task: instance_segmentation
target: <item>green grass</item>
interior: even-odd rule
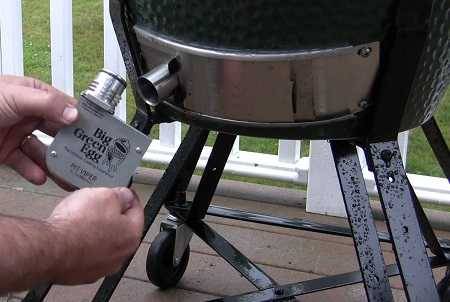
[[[75,96],[80,93],[103,65],[103,41],[102,0],[74,0],[73,4],[74,38],[74,62]],[[51,83],[50,63],[49,1],[23,0],[24,32],[24,49],[25,73]],[[411,132],[409,147],[407,167],[408,171],[413,173],[437,176],[444,176],[436,161],[426,140],[420,129],[416,129]],[[277,154],[277,140],[271,139],[261,139],[245,137],[241,137],[240,146],[242,150]],[[447,142],[450,140],[450,93],[447,93],[436,115]],[[244,177],[226,174],[226,178],[280,186],[296,187],[300,186],[281,182]],[[132,118],[135,108],[130,91],[128,95],[127,115],[128,119]],[[303,142],[302,155],[308,154],[308,142]],[[208,144],[212,145],[215,137],[213,133],[208,140]],[[158,132],[156,128],[152,133],[152,137],[158,137]],[[161,168],[158,164],[149,166]],[[183,126],[183,134],[186,130],[186,126]]]

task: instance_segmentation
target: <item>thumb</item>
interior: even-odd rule
[[[135,194],[130,189],[126,188],[122,187],[124,188],[116,188],[114,189],[119,201],[121,208],[121,213],[126,215],[129,210],[136,206],[137,203],[139,203]]]
[[[78,117],[78,111],[73,104],[75,104],[74,99],[55,89],[47,90],[43,90],[30,87],[8,84],[2,89],[6,104],[15,111],[15,114],[19,117],[37,117],[42,118],[45,120],[66,124],[72,124]]]
[[[131,224],[135,229],[135,231],[139,233],[143,231],[142,230],[144,225],[144,213],[143,208],[136,193],[132,190],[125,188],[121,188],[120,190],[123,195],[126,191],[127,198],[129,198],[130,202],[128,203],[128,207],[122,212],[128,219]],[[127,194],[131,194],[133,196],[132,198]]]

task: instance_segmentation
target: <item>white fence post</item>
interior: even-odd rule
[[[2,0],[0,3],[0,49],[1,55],[0,74],[23,75],[24,71],[23,64],[23,44],[22,21],[22,9],[21,0]]]
[[[103,0],[104,22],[104,67],[109,70],[126,78],[126,70],[120,49],[118,43],[114,30],[110,16],[109,9],[109,0]],[[116,109],[115,115],[124,121],[126,120],[126,90],[122,96],[121,100]]]
[[[50,0],[50,19],[51,41],[51,58],[52,80],[52,85],[70,95],[73,96],[74,92],[73,75],[73,39],[72,4],[72,0],[67,0],[63,1],[59,0]]]
[[[279,140],[278,147],[278,158],[280,162],[289,163],[295,164],[300,158],[301,142],[297,140]]]
[[[309,212],[344,217],[346,216],[345,206],[338,181],[330,146],[327,141],[311,141],[310,148],[310,163],[308,177],[307,195],[306,210]]]
[[[231,156],[238,157],[239,157],[240,147],[240,137],[241,136],[237,135],[231,151]]]
[[[307,199],[306,208],[308,212],[331,215],[335,216],[346,217],[346,213],[340,188],[329,144],[327,141],[311,141],[310,158],[310,162],[308,178]],[[408,131],[399,134],[398,139],[400,150],[404,164],[406,166],[408,138]],[[364,152],[358,148],[358,153],[365,176],[368,173],[365,161]],[[377,187],[372,188],[367,187],[369,192]],[[370,184],[366,180],[366,185]]]
[[[404,167],[406,168],[407,156],[408,147],[409,135],[409,131],[405,131],[398,134],[398,142],[400,150],[402,157]]]
[[[160,130],[159,134],[159,138],[161,146],[171,148],[176,148],[180,145],[181,141],[181,123],[179,122],[174,122],[170,123],[164,123],[160,124],[159,128]]]

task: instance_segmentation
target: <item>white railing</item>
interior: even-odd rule
[[[329,146],[326,141],[312,141],[310,147],[310,157],[300,157],[301,141],[279,140],[278,155],[249,152],[240,150],[238,138],[226,166],[226,171],[242,175],[273,179],[308,185],[307,204],[307,210],[314,212],[343,216],[345,213]],[[72,27],[72,0],[50,0],[51,59],[52,85],[73,96],[73,50]],[[21,0],[1,0],[0,7],[0,73],[23,75],[22,25]],[[179,122],[174,123],[160,125],[160,140],[154,140],[144,157],[145,161],[168,164],[181,141],[181,126]],[[450,205],[450,188],[447,179],[410,174],[411,181],[421,201],[425,202],[445,204]],[[104,66],[109,69],[125,76],[125,69],[111,23],[108,12],[108,0],[103,0],[104,6]],[[374,195],[376,191],[372,174],[365,169],[364,174],[369,192]],[[125,93],[116,113],[120,118],[125,119],[126,115]],[[408,141],[408,133],[403,133],[399,141],[405,159]],[[205,166],[211,147],[205,147],[199,163],[199,167]],[[46,143],[51,142],[48,137],[40,136]]]

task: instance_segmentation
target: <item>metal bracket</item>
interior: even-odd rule
[[[175,244],[173,258],[173,263],[175,267],[178,266],[187,247],[188,246],[193,235],[193,233],[189,226],[174,216],[169,214],[166,220],[161,223],[161,230],[171,230],[175,231],[176,236],[175,237]]]

